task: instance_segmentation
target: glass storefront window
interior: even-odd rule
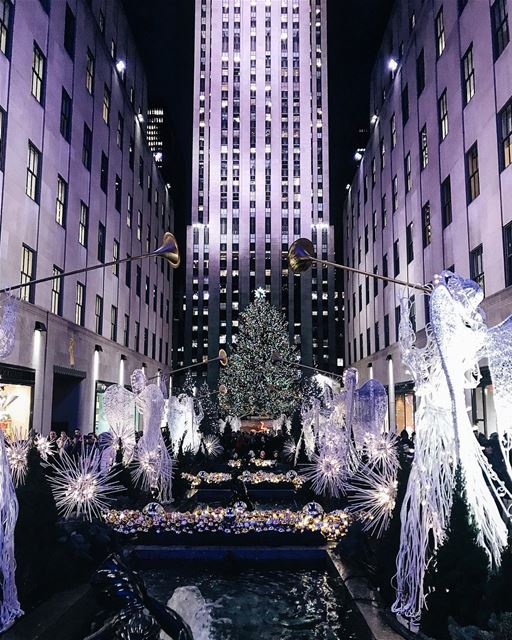
[[[7,437],[14,436],[17,438],[26,438],[31,427],[31,418],[33,397],[33,387],[30,385],[14,384],[0,384],[0,429],[4,430]]]
[[[415,411],[414,392],[397,393],[395,394],[396,432],[400,433],[405,427],[411,434],[414,430],[414,415]]]

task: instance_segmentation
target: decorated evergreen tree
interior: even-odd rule
[[[204,414],[200,427],[201,432],[206,435],[218,433],[218,406],[215,400],[216,396],[212,396],[208,383],[204,382],[199,389],[198,394],[198,398],[201,404]]]
[[[283,414],[291,416],[300,401],[300,374],[296,367],[285,362],[297,361],[298,354],[296,349],[290,345],[287,324],[278,310],[266,301],[262,293],[258,292],[254,301],[240,314],[240,323],[237,338],[227,367],[221,370],[220,383],[226,385],[227,393],[219,398],[220,408],[223,414],[235,415],[239,417],[252,416],[276,418]],[[279,360],[274,359],[274,354],[279,355]]]
[[[180,392],[188,396],[194,396],[195,381],[190,371],[189,370],[186,374],[183,385],[181,388]]]
[[[425,585],[429,592],[427,599],[427,608],[422,615],[421,630],[429,636],[437,638],[448,638],[448,617],[452,618],[460,625],[478,625],[486,622],[488,616],[482,605],[489,576],[489,565],[486,553],[477,543],[477,527],[470,519],[463,478],[460,466],[456,472],[456,480],[450,521],[445,542],[436,553],[425,579]]]

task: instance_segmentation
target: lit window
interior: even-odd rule
[[[31,91],[33,95],[39,103],[43,104],[44,100],[44,94],[45,72],[46,60],[39,46],[34,41],[33,48],[32,79],[32,86]]]
[[[466,154],[467,187],[467,195],[468,203],[471,203],[480,193],[479,173],[478,150],[476,141],[471,147]]]
[[[438,102],[439,127],[440,137],[440,141],[444,140],[448,134],[449,129],[448,116],[447,91],[446,88],[441,95]]]
[[[81,326],[84,326],[85,316],[85,293],[86,295],[85,285],[77,281],[76,291],[75,312],[75,323]]]
[[[53,268],[53,274],[51,294],[51,312],[57,315],[62,315],[62,298],[61,294],[62,290],[62,278],[58,276],[63,273],[62,269],[61,269],[54,265]]]
[[[67,198],[68,186],[65,180],[59,175],[57,181],[57,186],[56,205],[55,216],[56,222],[60,225],[64,227],[66,222]]]
[[[40,157],[41,155],[38,149],[29,141],[28,146],[27,171],[26,180],[26,193],[30,198],[36,202],[39,202],[40,184]]]
[[[36,252],[26,245],[22,245],[21,270],[20,284],[27,284],[35,279],[36,261]],[[20,299],[32,303],[34,302],[34,286],[26,286],[20,289]]]
[[[465,54],[462,61],[464,84],[463,98],[465,106],[471,99],[475,92],[475,76],[472,45],[470,45]]]

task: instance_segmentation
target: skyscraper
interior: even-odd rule
[[[164,125],[164,110],[160,107],[154,107],[152,108],[148,108],[147,117],[147,127],[146,132],[148,145],[153,154],[156,165],[162,169],[163,161],[164,133],[163,129]]]
[[[326,0],[196,0],[196,29],[193,140],[192,222],[187,232],[186,320],[184,346],[177,359],[186,363],[215,356],[220,346],[234,343],[240,312],[250,303],[257,288],[264,288],[271,303],[282,309],[289,322],[290,340],[301,347],[302,362],[332,369],[336,368],[334,308],[336,304],[333,273],[322,267],[295,278],[288,269],[287,252],[292,241],[302,235],[312,239],[318,256],[333,259],[333,231],[329,221]]]

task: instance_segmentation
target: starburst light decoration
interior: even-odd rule
[[[36,447],[43,462],[47,462],[50,457],[55,454],[52,449],[51,444],[44,436],[38,435],[35,439],[34,443]]]
[[[122,486],[115,480],[115,473],[109,470],[101,471],[99,463],[99,457],[93,449],[75,458],[63,451],[60,457],[56,458],[56,463],[53,467],[53,472],[48,478],[58,511],[66,519],[74,516],[91,521],[109,507],[114,495],[122,490]]]
[[[283,446],[283,454],[286,460],[290,461],[294,459],[297,447],[297,446],[293,438],[288,438],[285,442]]]
[[[214,435],[208,435],[203,438],[203,443],[206,454],[208,458],[215,458],[219,456],[223,452],[223,448],[218,437]]]
[[[349,494],[350,512],[358,512],[358,517],[363,523],[363,530],[368,532],[379,538],[389,526],[396,500],[397,488],[397,481],[396,476],[384,476],[368,467],[362,467],[351,479],[349,487],[350,495]]]
[[[10,469],[14,484],[17,487],[24,483],[28,469],[28,453],[30,446],[30,441],[23,439],[15,432],[6,442],[6,451]]]
[[[304,465],[303,475],[305,479],[311,481],[312,489],[318,494],[327,494],[336,497],[344,494],[346,475],[342,460],[334,451],[327,450],[317,454],[313,454],[311,463]]]
[[[399,468],[398,447],[398,437],[392,431],[378,434],[370,433],[365,436],[363,446],[363,455],[366,457],[368,466],[372,468],[376,467],[384,477],[395,477]]]

